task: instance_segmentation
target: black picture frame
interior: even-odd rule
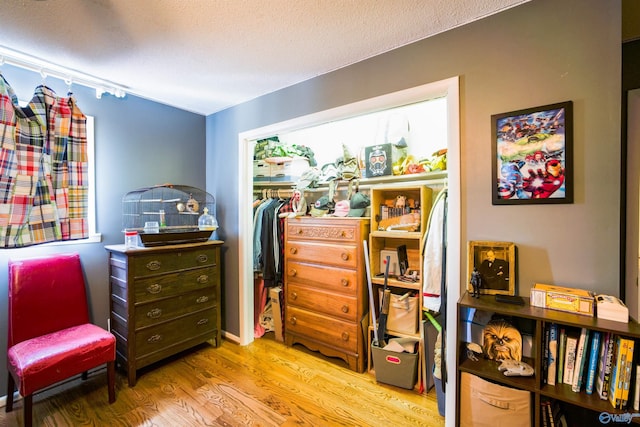
[[[547,204],[566,204],[573,203],[574,186],[573,181],[573,105],[571,101],[491,115],[492,185],[492,205]]]

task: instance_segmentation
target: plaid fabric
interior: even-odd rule
[[[55,191],[55,199],[58,210],[58,214],[60,218],[69,218],[68,209],[68,188],[61,188],[56,190]]]
[[[0,176],[5,177],[15,177],[18,172],[15,150],[15,143],[13,148],[0,148]]]
[[[38,86],[28,106],[24,108],[19,107],[15,93],[0,73],[0,247],[17,247],[59,240],[88,238],[88,165],[86,127],[86,117],[77,106],[72,98],[58,98],[54,91],[45,86]]]
[[[0,176],[0,209],[4,204],[8,204],[11,200],[14,183],[15,178],[7,176]]]
[[[73,162],[69,161],[68,164],[68,181],[69,187],[78,186],[88,186],[88,163],[84,162]]]
[[[18,144],[16,152],[18,174],[33,176],[37,177],[40,171],[40,163],[42,156],[42,148],[40,147],[22,144]]]
[[[33,197],[25,195],[14,195],[11,206],[11,210],[9,220],[9,225],[20,226],[25,225],[29,217],[30,211],[33,205]]]
[[[14,105],[18,105],[18,100],[13,90],[1,74],[0,75],[0,148],[14,149],[15,139],[15,130],[17,118],[15,112]]]
[[[70,239],[82,239],[88,236],[88,218],[73,218],[69,220],[70,224]]]
[[[69,98],[72,105],[71,128],[69,129],[68,140],[68,160],[71,162],[78,162],[88,163],[88,157],[87,150],[88,146],[87,141],[87,135],[86,124],[87,118],[77,106],[73,98]]]
[[[86,218],[88,210],[88,187],[69,187],[68,192],[68,212],[69,218],[75,219],[82,218]]]

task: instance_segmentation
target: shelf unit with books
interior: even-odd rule
[[[372,298],[376,307],[380,307],[380,292],[384,284],[384,254],[397,253],[398,246],[405,246],[409,270],[415,270],[417,280],[413,282],[398,279],[396,270],[388,278],[388,287],[394,295],[410,294],[416,301],[415,319],[416,331],[401,331],[388,328],[387,333],[390,337],[413,338],[418,339],[418,363],[416,388],[424,392],[426,379],[423,367],[424,344],[421,330],[422,306],[422,277],[423,259],[421,254],[424,235],[432,205],[434,190],[431,186],[422,184],[405,182],[392,185],[371,186],[371,231],[369,235],[369,253],[373,293]],[[374,325],[371,317],[368,331],[368,371],[375,376],[375,367],[372,362],[371,345]],[[395,209],[394,204],[400,196],[407,209]],[[400,218],[404,213],[404,219]]]
[[[632,423],[640,424],[640,418],[632,415],[638,412],[632,409],[636,371],[632,368],[627,406],[623,408],[615,408],[609,400],[602,400],[594,385],[593,392],[589,395],[585,390],[590,353],[586,353],[583,382],[579,392],[573,391],[571,385],[558,382],[552,385],[547,380],[545,349],[545,333],[552,324],[570,331],[578,338],[583,328],[590,332],[590,338],[596,331],[600,333],[600,347],[604,342],[603,337],[608,333],[613,336],[629,339],[635,343],[635,352],[633,358],[633,366],[640,364],[640,356],[638,344],[640,340],[640,324],[632,320],[626,323],[612,321],[571,313],[531,306],[528,298],[523,298],[526,303],[522,306],[496,302],[493,295],[483,295],[479,298],[474,298],[465,292],[458,302],[458,333],[456,381],[458,386],[456,400],[456,426],[460,419],[460,381],[462,373],[467,372],[490,382],[517,389],[531,392],[532,415],[531,426],[540,427],[544,425],[543,403],[547,401],[559,401],[569,419],[582,425],[600,425],[599,415],[603,414],[613,417],[619,416],[629,418]],[[524,323],[531,325],[531,352],[522,360],[534,368],[534,375],[530,377],[508,377],[498,370],[499,362],[479,357],[475,360],[468,355],[467,344],[470,337],[468,315],[470,309],[487,317],[496,314],[513,320],[516,325]]]

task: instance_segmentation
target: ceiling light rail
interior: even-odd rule
[[[72,84],[76,84],[94,89],[96,92],[96,98],[100,99],[105,93],[112,95],[118,98],[124,98],[127,92],[125,88],[107,80],[101,79],[88,74],[64,67],[0,45],[0,68],[4,63],[38,73],[42,76],[43,80],[47,77],[53,77],[64,81],[69,86],[69,93]]]

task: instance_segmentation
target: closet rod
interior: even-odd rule
[[[0,66],[5,63],[34,72],[40,73],[43,78],[50,76],[64,81],[69,86],[76,84],[95,89],[96,93],[96,98],[100,99],[105,92],[119,98],[123,98],[126,94],[125,88],[114,83],[103,79],[49,62],[21,52],[0,45]]]

